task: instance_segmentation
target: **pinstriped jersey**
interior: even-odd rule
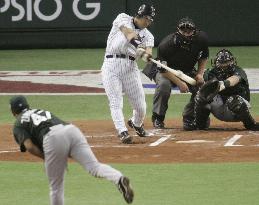
[[[132,29],[136,34],[140,36],[142,40],[142,44],[140,46],[145,48],[148,47],[153,47],[154,45],[154,37],[148,29],[144,28],[145,29],[140,29],[136,28],[133,22],[133,17],[128,15],[124,13],[120,13],[113,22],[112,28],[109,34],[107,41],[106,54],[124,54],[129,55],[135,57],[136,55],[136,51],[131,47],[129,42],[124,34],[121,32],[120,27],[123,26]]]

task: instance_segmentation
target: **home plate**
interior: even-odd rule
[[[201,140],[189,140],[187,141],[178,141],[175,143],[187,143],[185,144],[190,143],[212,143],[215,141]]]

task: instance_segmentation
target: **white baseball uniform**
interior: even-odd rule
[[[108,37],[106,51],[102,68],[102,79],[105,90],[109,100],[109,104],[112,118],[118,133],[120,133],[127,130],[124,120],[123,111],[123,91],[127,96],[129,101],[133,109],[133,117],[131,118],[135,126],[141,127],[146,113],[146,107],[145,96],[141,81],[139,69],[135,60],[136,56],[136,49],[133,49],[126,37],[121,31],[119,27],[123,26],[131,29],[142,38],[142,47],[154,47],[154,37],[146,28],[142,29],[136,28],[133,22],[133,17],[121,12],[114,21],[112,28]]]

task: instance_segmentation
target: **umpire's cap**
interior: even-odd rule
[[[23,96],[15,96],[11,98],[10,101],[10,107],[12,111],[14,114],[18,114],[22,112],[23,110],[28,109],[29,109],[29,105],[25,97]]]
[[[146,17],[150,20],[153,21],[154,19],[155,13],[155,9],[153,5],[144,4],[140,6],[137,12],[136,16],[141,18],[142,17]]]

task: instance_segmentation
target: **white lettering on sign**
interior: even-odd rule
[[[26,17],[26,21],[33,21],[32,16],[33,12],[37,17],[43,21],[52,21],[58,18],[60,15],[62,11],[62,1],[60,0],[52,0],[55,2],[56,6],[55,10],[53,10],[51,15],[45,15],[43,10],[40,10],[40,4],[44,4],[44,0],[34,0],[34,4],[32,0],[26,0],[26,5],[24,6],[21,4],[16,1],[18,0],[4,0],[4,3],[2,7],[0,7],[0,13],[4,13],[5,12],[11,7],[12,7],[18,11],[15,14],[18,12],[18,14],[11,17],[12,21],[20,21]],[[79,10],[78,5],[81,0],[73,0],[72,7],[73,12],[75,16],[81,20],[89,21],[97,17],[100,11],[101,5],[101,3],[86,3],[86,9],[93,9],[93,11],[89,14],[82,14]]]
[[[36,0],[34,4],[34,9],[35,13],[41,20],[46,21],[51,21],[56,19],[60,14],[62,10],[62,5],[61,0],[55,0],[55,2],[57,6],[56,10],[52,15],[48,16],[47,16],[43,14],[42,13],[39,8],[39,5],[42,0]]]
[[[80,0],[74,0],[73,5],[73,11],[76,16],[80,19],[83,20],[89,20],[93,19],[99,14],[100,10],[100,3],[86,3],[86,8],[94,8],[94,10],[91,14],[87,15],[83,15],[78,9],[78,4]]]
[[[4,6],[0,8],[0,12],[2,13],[6,11],[7,11],[10,6],[10,0],[4,0]]]
[[[17,0],[11,0],[11,2],[12,6],[18,10],[19,12],[17,16],[12,16],[12,21],[17,21],[21,20],[24,16],[25,14],[25,9],[22,7],[23,6],[19,4],[15,1]]]

